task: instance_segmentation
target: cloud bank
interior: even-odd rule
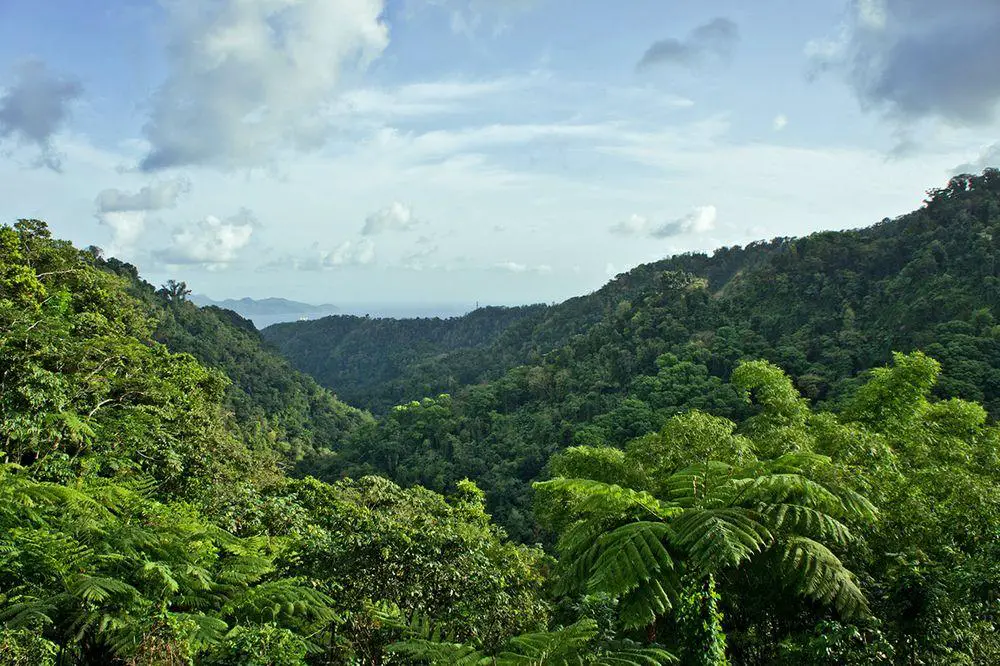
[[[115,188],[103,190],[97,197],[96,203],[100,212],[149,211],[175,207],[180,196],[189,192],[191,187],[190,181],[184,178],[168,179],[142,188],[137,192],[130,194]]]
[[[808,43],[806,50],[816,73],[833,70],[841,73],[865,107],[880,110],[903,121],[932,117],[959,124],[976,125],[988,123],[995,119],[1000,93],[1000,3],[995,0],[969,0],[959,3],[936,0],[851,0],[847,21],[835,35]]]
[[[278,0],[202,2],[198,0],[174,0],[165,5],[170,27],[169,76],[153,97],[151,116],[144,132],[152,148],[139,165],[145,171],[192,165],[238,168],[265,164],[280,150],[314,150],[324,143],[330,128],[323,112],[335,93],[342,68],[365,64],[378,56],[388,44],[388,29],[382,20],[383,0]]]
[[[112,242],[108,250],[112,256],[131,252],[144,232],[149,212],[175,207],[180,197],[190,191],[191,185],[187,179],[178,178],[156,182],[133,193],[114,188],[102,190],[95,199],[96,217],[101,224],[110,228],[112,232]]]

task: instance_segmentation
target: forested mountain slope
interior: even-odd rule
[[[528,486],[552,454],[571,444],[600,442],[615,445],[660,429],[669,417],[692,407],[739,419],[748,415],[746,404],[727,380],[740,360],[763,358],[786,369],[806,398],[834,407],[858,385],[857,373],[888,362],[892,350],[924,350],[943,365],[936,395],[981,401],[995,417],[1000,411],[1000,332],[993,319],[1000,301],[1000,173],[990,169],[981,176],[954,178],[945,188],[931,192],[922,210],[860,230],[822,233],[719,250],[713,256],[687,255],[640,267],[619,277],[597,292],[545,310],[510,327],[478,355],[456,355],[423,362],[407,377],[406,398],[421,399],[437,379],[498,372],[495,366],[463,367],[481,358],[500,359],[514,366],[495,380],[467,386],[451,385],[450,396],[429,395],[425,401],[390,411],[378,426],[360,429],[342,450],[336,465],[341,472],[379,471],[403,482],[443,489],[466,474],[480,481],[489,493],[491,507],[503,523],[524,539],[531,535]],[[323,337],[310,336],[314,356],[322,354]],[[366,355],[393,354],[392,349],[371,348]],[[299,324],[282,326],[283,335],[293,335]]]
[[[336,386],[338,394],[348,403],[381,413],[417,392],[423,395],[432,395],[477,381],[490,375],[491,370],[503,372],[513,362],[491,357],[496,348],[504,349],[505,345],[495,345],[496,339],[510,329],[520,332],[537,320],[546,308],[542,305],[481,308],[461,317],[403,319],[333,316],[312,321],[274,324],[263,331],[264,338],[275,345],[298,369],[311,375],[328,387]],[[519,339],[524,333],[516,333],[508,338]]]
[[[321,457],[339,447],[348,433],[372,418],[368,414],[345,404],[329,391],[321,387],[310,377],[292,368],[288,362],[265,343],[251,321],[230,310],[212,306],[200,308],[188,300],[184,283],[172,283],[158,290],[140,278],[135,267],[113,258],[98,259],[96,264],[128,279],[130,293],[141,301],[155,322],[153,337],[173,352],[190,354],[203,364],[222,371],[231,381],[226,391],[226,400],[245,436],[262,438],[268,447],[283,452],[292,462]]]
[[[561,366],[578,376],[588,366],[587,389],[608,381],[613,393],[633,393],[629,386],[637,376],[658,374],[657,360],[667,351],[723,379],[741,357],[769,358],[790,372],[809,398],[832,400],[846,391],[855,372],[886,362],[891,349],[926,349],[942,361],[944,369],[938,392],[984,401],[995,416],[1000,412],[1000,372],[990,361],[999,349],[992,333],[994,311],[1000,300],[996,263],[1000,198],[997,172],[989,171],[980,176],[956,178],[944,189],[932,192],[924,209],[856,231],[818,233],[804,238],[784,238],[721,249],[711,255],[689,254],[642,266],[620,276],[595,293],[551,307],[537,306],[523,317],[513,317],[507,309],[484,309],[455,320],[397,321],[334,317],[315,322],[290,323],[268,328],[264,333],[293,364],[356,405],[382,411],[393,403],[458,391],[467,385],[498,378],[505,371],[524,363],[534,367]],[[460,332],[451,342],[430,342]]]

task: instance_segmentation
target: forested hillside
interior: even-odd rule
[[[308,458],[312,464],[340,446],[349,432],[372,420],[368,414],[345,404],[329,391],[321,387],[310,377],[298,371],[265,343],[251,321],[230,310],[213,306],[199,307],[187,299],[188,291],[184,283],[172,282],[159,289],[142,280],[134,266],[115,259],[95,256],[95,264],[128,279],[128,293],[139,299],[154,322],[153,338],[175,353],[189,353],[204,365],[220,370],[232,381],[226,388],[226,405],[233,413],[245,437],[262,439],[269,448],[281,451],[290,462],[298,462]]]
[[[641,266],[620,276],[595,293],[551,307],[537,306],[522,320],[499,308],[486,308],[454,320],[372,320],[338,317],[268,327],[263,334],[296,366],[358,406],[382,411],[391,404],[458,391],[468,384],[495,378],[516,365],[576,367],[564,355],[584,353],[593,376],[583,381],[588,388],[609,381],[617,392],[629,393],[628,383],[638,375],[657,375],[657,360],[665,351],[707,369],[712,376],[725,379],[739,358],[769,358],[788,370],[809,398],[824,400],[843,394],[856,372],[886,362],[892,349],[927,348],[942,360],[944,369],[938,393],[985,401],[993,415],[1000,415],[1000,373],[988,361],[997,350],[991,336],[992,312],[1000,300],[996,264],[1000,176],[992,169],[979,176],[958,177],[941,190],[932,191],[923,210],[856,231],[818,233],[804,238],[782,238],[720,249],[710,255],[688,254]],[[458,331],[450,344],[425,344],[424,340],[447,337]]]
[[[686,255],[636,268],[595,293],[544,310],[506,329],[495,342],[479,351],[427,359],[407,370],[403,395],[414,402],[390,411],[378,425],[360,429],[342,450],[334,471],[351,474],[379,472],[406,484],[419,483],[441,491],[465,475],[478,480],[487,491],[493,514],[522,539],[534,538],[529,482],[541,475],[550,456],[571,444],[620,444],[661,428],[671,416],[693,407],[737,419],[751,414],[728,378],[740,360],[767,359],[786,370],[805,397],[834,409],[857,387],[859,373],[888,362],[892,351],[924,350],[943,365],[934,395],[980,401],[995,418],[1000,412],[1000,331],[993,319],[1000,301],[1000,173],[991,169],[980,176],[954,178],[945,188],[931,192],[923,209],[861,230],[819,233],[800,239],[780,239],[716,251],[713,255]],[[288,324],[266,334],[302,368],[296,349],[317,358],[341,342],[336,336],[327,343],[308,325]],[[498,362],[513,366],[493,381],[463,386],[456,378],[499,374]],[[364,365],[381,352],[371,347],[355,361]],[[295,350],[282,342],[302,330]]]
[[[334,386],[347,402],[381,413],[416,393],[432,395],[488,377],[492,371],[502,371],[521,357],[508,351],[507,361],[492,356],[506,345],[493,343],[506,331],[507,339],[517,339],[520,331],[528,330],[544,311],[544,305],[518,307],[485,307],[461,317],[446,319],[432,318],[396,319],[349,316],[332,316],[313,321],[276,324],[265,329],[264,338],[273,343],[302,371],[322,380],[325,386]]]
[[[328,485],[312,480],[293,480],[283,475],[284,446],[274,432],[288,432],[291,417],[310,415],[309,407],[294,402],[309,385],[253,343],[253,331],[244,337],[217,312],[208,318],[179,301],[150,307],[160,299],[183,301],[183,286],[174,284],[160,295],[88,252],[51,238],[44,223],[24,219],[0,234],[0,663],[27,666],[57,664],[318,664],[381,663],[390,646],[408,635],[408,618],[419,615],[459,639],[491,652],[520,633],[546,630],[550,613],[541,592],[546,559],[539,550],[511,544],[483,512],[481,493],[469,482],[453,490],[450,500],[423,489],[404,490],[384,479],[370,478]],[[269,408],[250,383],[232,389],[229,378],[186,353],[173,353],[154,338],[158,334],[180,345],[182,329],[204,356],[249,377],[259,368],[265,381],[288,375],[269,390],[292,390],[272,404],[289,407],[256,422],[270,437],[239,421],[235,409],[258,415]],[[581,616],[574,649],[592,656],[604,652],[602,640]]]

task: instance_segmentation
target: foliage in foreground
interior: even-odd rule
[[[932,402],[928,398],[940,368],[935,361],[919,353],[896,356],[894,366],[878,369],[838,416],[812,412],[784,374],[766,362],[744,363],[732,379],[755,404],[754,415],[740,424],[698,412],[675,416],[660,433],[633,440],[626,448],[574,447],[555,457],[549,466],[556,478],[536,484],[539,514],[559,535],[559,591],[568,594],[606,594],[617,600],[618,618],[624,628],[645,626],[669,645],[711,646],[723,638],[733,663],[767,663],[803,659],[810,663],[993,663],[1000,658],[1000,645],[993,621],[1000,609],[996,584],[1000,578],[1000,468],[997,464],[1000,435],[979,405],[959,400]],[[692,592],[703,601],[689,622]],[[718,610],[710,603],[718,589]]]

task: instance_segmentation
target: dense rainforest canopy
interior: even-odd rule
[[[127,264],[52,238],[44,223],[24,219],[0,231],[0,664],[798,664],[986,664],[1000,662],[1000,431],[994,423],[1000,404],[997,252],[1000,248],[1000,173],[991,170],[932,192],[923,210],[873,227],[684,256],[635,269],[594,294],[557,306],[482,310],[461,321],[325,320],[258,331],[231,311],[191,305],[183,282],[152,288]],[[281,358],[265,338],[323,383],[378,415],[347,405]]]

